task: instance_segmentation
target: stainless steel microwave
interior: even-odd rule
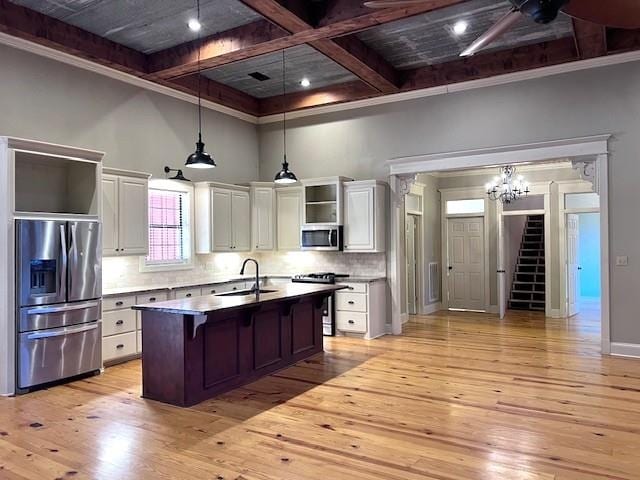
[[[301,230],[301,250],[339,251],[343,251],[343,227],[335,225],[304,225]]]

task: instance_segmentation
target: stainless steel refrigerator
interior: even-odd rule
[[[19,392],[27,391],[33,387],[101,369],[101,266],[102,262],[101,231],[99,222],[43,220],[16,220],[16,284],[17,384]]]

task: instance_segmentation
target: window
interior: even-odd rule
[[[457,200],[446,201],[446,213],[451,215],[458,214],[474,214],[483,213],[485,204],[484,199]]]
[[[149,192],[149,254],[144,260],[143,271],[190,268],[192,259],[190,202],[191,198],[190,191],[182,190],[177,185],[165,185],[165,182],[150,185]]]

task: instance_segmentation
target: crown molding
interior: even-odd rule
[[[86,70],[144,89],[165,95],[194,104],[198,103],[197,97],[138,77],[91,61],[87,60],[32,42],[0,32],[0,44],[9,46]],[[253,124],[258,124],[258,117],[207,100],[202,98],[202,106],[208,109],[237,118]]]
[[[293,119],[320,115],[398,102],[483,88],[558,75],[572,72],[638,61],[640,60],[640,51],[629,52],[582,60],[524,71],[511,73],[487,78],[404,92],[350,102],[311,108],[287,113],[287,119]],[[258,124],[267,124],[282,121],[282,114],[258,117]]]
[[[517,167],[518,172],[528,172],[548,170],[570,169],[574,168],[570,160],[566,160],[564,161],[556,161],[537,164],[518,164]],[[427,173],[424,175],[429,175],[437,178],[460,177],[475,176],[492,174],[492,172],[498,166],[483,167],[485,168],[466,170],[446,171]]]

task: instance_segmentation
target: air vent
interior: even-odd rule
[[[262,73],[258,72],[252,72],[254,73],[249,73],[249,76],[259,81],[265,81],[270,79],[270,77]]]

